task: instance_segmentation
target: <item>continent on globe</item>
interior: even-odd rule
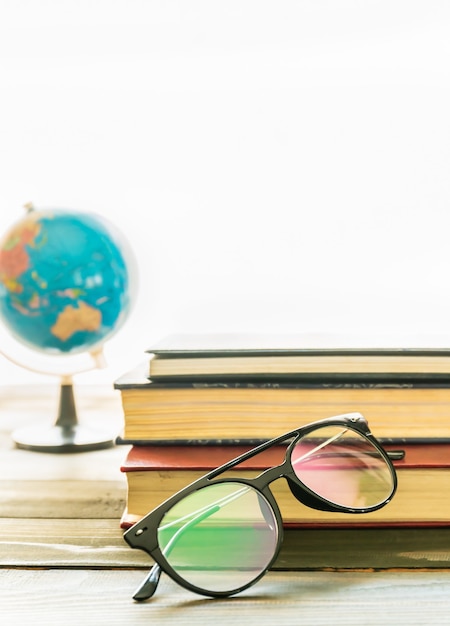
[[[32,245],[39,232],[40,228],[39,224],[30,220],[14,227],[10,232],[4,244],[0,250],[0,278],[10,290],[20,292],[22,288],[21,284],[15,280],[19,277],[29,268],[30,260],[26,245]]]
[[[92,332],[97,331],[101,323],[101,315],[100,311],[80,301],[77,308],[71,305],[67,305],[59,314],[55,325],[51,328],[51,332],[57,337],[63,341],[67,340],[75,333],[81,331],[87,331]]]
[[[95,214],[57,209],[36,210],[31,208],[5,235],[0,243],[0,316],[4,324],[16,339],[32,348],[51,353],[70,353],[94,350],[120,328],[130,311],[133,295],[132,285],[135,278],[131,266],[132,257],[125,239],[107,220]]]

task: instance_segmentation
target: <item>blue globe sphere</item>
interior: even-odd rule
[[[53,354],[69,354],[95,350],[120,328],[129,314],[133,299],[134,269],[132,256],[125,240],[105,218],[92,214],[57,209],[31,210],[6,233],[0,244],[0,315],[5,325],[17,340],[30,348]]]

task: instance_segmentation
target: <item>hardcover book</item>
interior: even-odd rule
[[[407,444],[399,448],[393,445],[385,445],[386,449],[397,459],[393,461],[398,477],[398,491],[389,505],[377,511],[363,515],[338,514],[314,510],[302,505],[293,497],[285,480],[280,479],[271,484],[271,488],[279,505],[285,526],[320,527],[376,526],[450,526],[450,499],[446,496],[450,489],[450,444]],[[243,453],[249,447],[205,446],[134,446],[128,453],[120,469],[126,475],[128,490],[126,507],[121,522],[123,527],[128,527],[180,489],[214,468]],[[230,470],[230,474],[242,477],[254,477],[268,467],[281,463],[285,453],[285,446],[271,448]]]
[[[120,391],[124,417],[124,428],[118,443],[148,444],[153,443],[257,443],[271,438],[314,420],[355,411],[364,414],[377,438],[387,440],[450,440],[450,381],[441,380],[427,383],[422,381],[396,382],[355,382],[337,383],[306,381],[249,381],[195,382],[189,381],[165,382],[149,380],[145,362],[115,382],[115,388]]]
[[[353,335],[313,334],[276,334],[272,335],[244,334],[199,334],[195,335],[171,335],[146,350],[151,354],[148,375],[153,379],[205,379],[231,377],[291,378],[317,376],[324,378],[350,376],[372,378],[424,378],[440,376],[448,378],[450,374],[450,337],[434,336],[394,336],[380,335],[370,338]]]

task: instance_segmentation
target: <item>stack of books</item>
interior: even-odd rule
[[[422,344],[407,348],[386,344],[348,345],[348,338],[313,336],[182,336],[172,336],[150,348],[145,362],[116,381],[115,387],[120,391],[124,416],[124,430],[117,443],[132,445],[120,469],[126,474],[128,487],[127,504],[120,524],[126,529],[172,494],[205,473],[259,443],[317,419],[357,411],[366,417],[374,434],[389,451],[397,453],[395,464],[399,480],[399,488],[392,502],[381,510],[365,515],[334,514],[306,508],[293,498],[284,480],[276,481],[271,487],[280,506],[290,546],[301,546],[281,555],[281,566],[295,566],[304,554],[305,541],[315,542],[317,550],[310,560],[316,563],[322,556],[329,566],[346,567],[350,558],[348,550],[325,550],[323,531],[339,533],[339,539],[331,533],[330,541],[349,547],[359,566],[380,567],[381,551],[377,548],[377,564],[373,560],[374,552],[364,549],[370,531],[375,544],[380,544],[379,532],[383,533],[387,566],[423,565],[429,558],[431,537],[435,556],[432,565],[448,560],[449,555],[436,557],[437,545],[450,545],[450,502],[447,497],[450,486],[450,349]],[[241,476],[253,476],[282,459],[274,457],[280,452],[273,448],[234,470]],[[423,555],[417,559],[419,538]],[[352,539],[341,541],[350,531]]]

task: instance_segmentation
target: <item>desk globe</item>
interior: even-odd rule
[[[55,356],[89,353],[93,360],[92,368],[101,366],[103,344],[122,326],[129,314],[134,294],[135,268],[133,256],[125,239],[113,225],[98,215],[60,209],[37,210],[28,205],[26,215],[11,227],[0,242],[0,317],[11,336],[21,344],[32,350]],[[43,451],[58,452],[90,450],[113,445],[113,438],[79,424],[74,401],[72,378],[74,372],[62,373],[57,421],[50,427],[34,427],[13,432],[13,438],[18,447]]]

